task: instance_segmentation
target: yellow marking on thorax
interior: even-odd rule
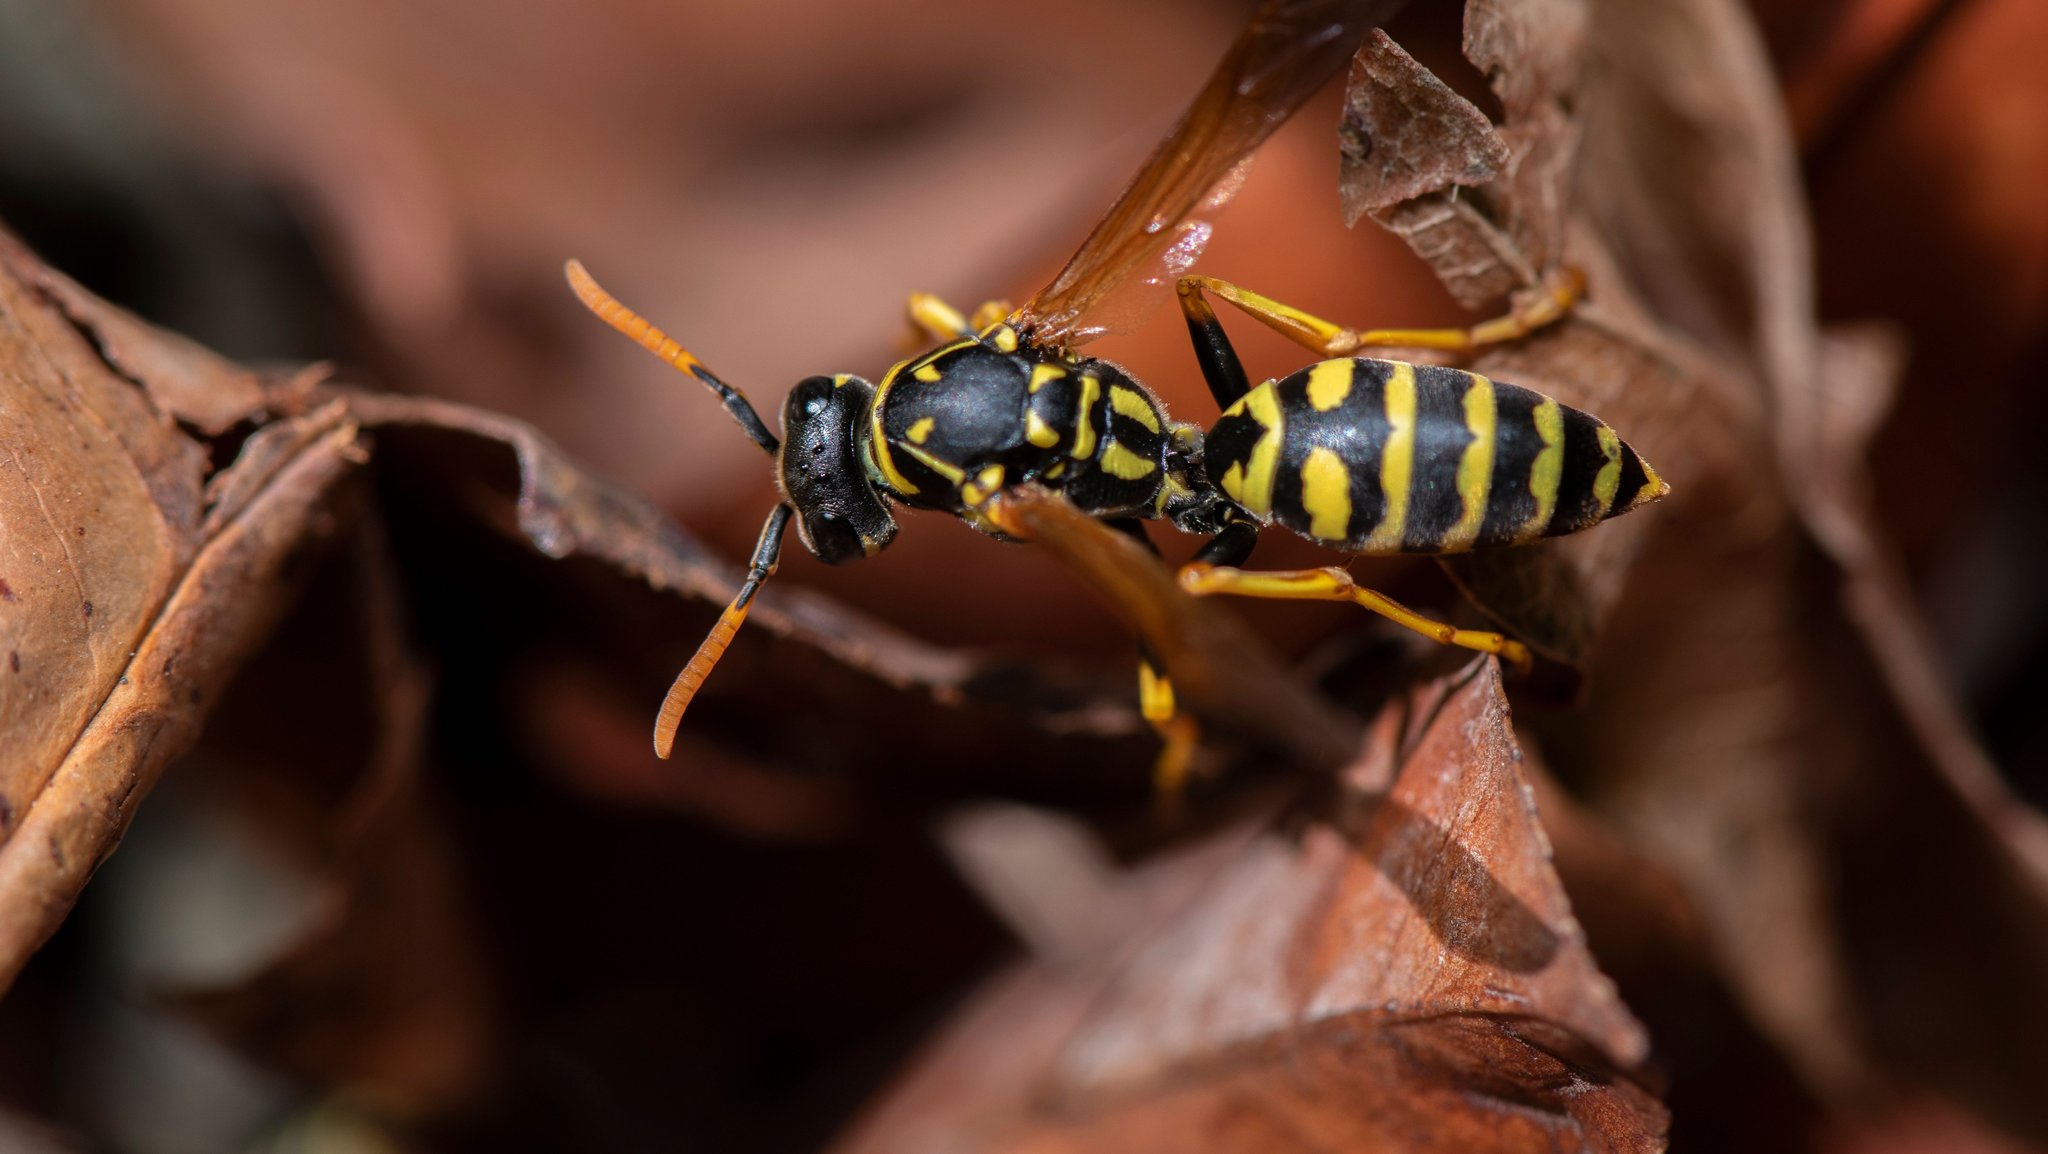
[[[1341,542],[1346,539],[1351,518],[1350,473],[1342,459],[1330,449],[1318,446],[1310,450],[1301,467],[1302,505],[1310,515],[1309,536],[1325,542]]]
[[[1185,485],[1169,471],[1163,478],[1156,492],[1153,505],[1154,516],[1164,517],[1167,504],[1174,499],[1186,496],[1189,491]]]
[[[936,422],[935,417],[926,416],[913,423],[908,429],[906,434],[909,440],[920,445],[925,444]]]
[[[1262,432],[1243,463],[1233,462],[1227,470],[1221,483],[1227,495],[1253,514],[1262,518],[1271,517],[1273,486],[1278,469],[1284,422],[1273,383],[1269,381],[1249,391],[1226,411],[1225,416],[1246,416],[1261,427]]]
[[[913,370],[913,375],[917,380],[927,383],[937,383],[943,378],[943,372],[936,364],[926,363]]]
[[[982,338],[990,343],[1000,352],[1006,354],[1015,353],[1019,346],[1019,339],[1015,329],[1006,323],[999,322],[983,332]]]
[[[1413,470],[1416,403],[1416,386],[1413,366],[1403,362],[1391,362],[1394,367],[1383,387],[1384,406],[1389,431],[1381,456],[1381,485],[1385,503],[1383,516],[1364,543],[1361,552],[1370,554],[1399,552],[1404,536]]]
[[[1460,459],[1456,480],[1462,506],[1460,519],[1448,530],[1438,548],[1443,552],[1459,552],[1471,548],[1478,536],[1486,513],[1497,437],[1497,398],[1491,381],[1479,374],[1467,374],[1470,383],[1463,397],[1465,424],[1473,439],[1464,450]]]
[[[939,458],[917,446],[907,445],[898,446],[909,456],[946,480],[949,484],[958,485],[965,479],[965,469]]]
[[[1543,446],[1531,467],[1529,486],[1536,508],[1514,536],[1518,544],[1540,539],[1552,519],[1561,482],[1564,447],[1562,408],[1554,399],[1545,398],[1532,412],[1532,422]]]
[[[1112,442],[1103,449],[1098,459],[1100,466],[1111,475],[1126,480],[1139,480],[1155,471],[1158,463],[1136,454],[1121,444]]]
[[[1156,434],[1160,431],[1158,416],[1152,405],[1143,395],[1132,389],[1112,384],[1110,391],[1110,404],[1113,411],[1140,424]]]
[[[985,503],[1003,484],[1005,473],[1004,467],[998,464],[988,466],[979,473],[974,480],[961,486],[962,499],[970,506],[979,506]]]
[[[1307,385],[1307,397],[1313,409],[1319,412],[1326,412],[1337,408],[1348,396],[1352,388],[1355,374],[1354,362],[1347,360],[1327,360],[1310,367]]]
[[[1043,419],[1036,411],[1027,409],[1026,413],[1027,439],[1030,443],[1041,448],[1053,448],[1060,442],[1060,433]]]
[[[1060,365],[1044,363],[1033,366],[1027,392],[1035,394],[1048,382],[1064,378],[1068,371]]]
[[[886,399],[907,362],[894,365],[882,378],[870,406],[871,435],[868,442],[871,458],[885,483],[897,492],[905,496],[916,495],[920,490],[896,466],[883,423]]]
[[[1608,426],[1601,424],[1596,431],[1596,437],[1600,448],[1606,460],[1596,475],[1593,487],[1594,495],[1599,504],[1600,516],[1605,517],[1612,509],[1617,492],[1622,465],[1618,435]]]
[[[1092,423],[1092,409],[1100,395],[1100,381],[1091,375],[1083,374],[1080,378],[1081,388],[1075,423],[1076,429],[1074,443],[1069,452],[1076,459],[1086,459],[1094,455],[1097,444],[1097,432]]]
[[[1062,461],[1054,464],[1044,471],[1043,477],[1049,480],[1057,480],[1065,474],[1066,468],[1066,462]]]

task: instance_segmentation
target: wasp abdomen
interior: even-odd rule
[[[1445,553],[1516,544],[1581,530],[1662,494],[1665,484],[1600,420],[1533,391],[1456,369],[1359,358],[1325,361],[1251,390],[1230,407],[1207,437],[1207,471],[1228,496],[1261,521],[1276,522],[1313,540],[1356,554]]]

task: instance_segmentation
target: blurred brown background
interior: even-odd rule
[[[592,468],[648,495],[729,555],[743,555],[772,496],[767,468],[705,395],[581,312],[559,278],[570,255],[770,411],[793,381],[820,371],[876,375],[909,346],[903,295],[933,290],[960,304],[1025,296],[1056,268],[1207,71],[1247,6],[1229,2],[1016,3],[367,0],[0,0],[0,215],[49,261],[115,301],[243,360],[336,360],[357,380],[466,401],[528,418]],[[1883,321],[1910,341],[1911,365],[1873,462],[1881,513],[1896,533],[1954,682],[1999,765],[2037,804],[2048,800],[2048,753],[2035,706],[2048,678],[2048,508],[2036,477],[2048,398],[2048,215],[2038,210],[2048,173],[2048,9],[2031,0],[1753,0],[1804,153],[1824,322]],[[793,1021],[742,1056],[690,1041],[628,1091],[577,1037],[614,1039],[615,1018],[643,1018],[631,1037],[731,1038],[734,1024],[663,1018],[626,994],[581,1003],[520,1068],[540,1086],[535,1115],[578,1122],[523,1135],[587,1149],[674,1148],[645,1135],[709,1132],[713,1149],[802,1149],[816,1143],[1005,939],[962,894],[940,888],[906,923],[958,919],[929,946],[930,973],[825,1028]],[[61,1000],[31,979],[0,1014],[16,1037],[65,1038],[60,1051],[6,1054],[0,1102],[71,1125],[93,1147],[151,1152],[239,1148],[307,1133],[376,1148],[350,1103],[306,1098],[112,995]],[[1408,249],[1368,224],[1348,233],[1337,220],[1332,92],[1263,152],[1202,267],[1350,324],[1423,325],[1460,316]],[[114,863],[107,893],[38,965],[105,969],[105,985],[232,964],[237,935],[285,934],[296,903],[286,880],[207,854],[209,810],[170,786]],[[783,572],[935,642],[1013,645],[1125,661],[1129,636],[1043,555],[994,545],[944,517],[914,516],[889,554],[829,575],[792,546]],[[1101,347],[1191,414],[1208,405],[1171,308]],[[699,876],[648,873],[634,886],[713,885],[736,874],[814,876],[758,846],[698,851]],[[1395,31],[1425,61],[1455,53],[1455,21],[1424,10]],[[925,894],[927,861],[913,854],[849,883]],[[599,742],[641,740],[644,712],[631,701],[597,707]],[[1303,645],[1329,617],[1302,609],[1255,618],[1284,644]],[[1241,347],[1260,376],[1299,365],[1279,339],[1244,331]],[[127,859],[181,863],[184,873],[122,879]],[[590,792],[634,799],[659,783],[599,779]],[[469,1136],[481,1142],[519,1133],[516,1110]],[[673,827],[648,818],[633,836],[660,843]],[[560,727],[519,736],[539,742],[587,740]],[[848,934],[912,932],[849,924]]]

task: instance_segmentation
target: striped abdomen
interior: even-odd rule
[[[1532,391],[1456,369],[1360,358],[1326,361],[1253,389],[1229,408],[1206,439],[1207,473],[1229,497],[1261,521],[1276,522],[1320,543],[1359,554],[1442,553],[1509,545],[1575,532],[1663,495],[1667,487],[1604,422]]]

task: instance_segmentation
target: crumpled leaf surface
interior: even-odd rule
[[[1453,558],[1446,567],[1478,603],[1570,665],[1591,666],[1594,640],[1625,591],[1673,591],[1662,612],[1672,683],[1603,670],[1595,731],[1624,735],[1598,759],[1615,775],[1616,806],[1655,826],[1654,843],[1703,894],[1730,956],[1737,986],[1816,1080],[1839,1087],[1855,1066],[1839,950],[1828,931],[1817,851],[1798,819],[1797,705],[1790,691],[1758,693],[1780,683],[1793,645],[1792,564],[1798,545],[1786,496],[1757,465],[1774,457],[1756,348],[1788,330],[1802,273],[1783,267],[1801,228],[1785,131],[1755,45],[1731,5],[1707,2],[1645,10],[1566,1],[1474,4],[1466,12],[1463,51],[1490,79],[1505,116],[1498,133],[1510,156],[1501,178],[1473,189],[1448,180],[1427,191],[1393,186],[1367,168],[1346,173],[1352,197],[1412,244],[1462,300],[1478,305],[1533,286],[1561,261],[1588,275],[1588,301],[1553,331],[1477,359],[1475,369],[1539,389],[1601,416],[1660,469],[1675,491],[1653,513],[1541,548],[1534,558]],[[1369,124],[1378,108],[1434,81],[1390,45],[1354,75],[1347,123]],[[1768,297],[1748,316],[1717,300],[1729,269],[1766,252],[1774,259]],[[1632,658],[1645,652],[1626,623],[1619,625]],[[1735,853],[1728,830],[1746,830]]]
[[[1957,1029],[1941,1047],[1875,1040],[1859,1007],[1866,981],[1894,990],[1909,968],[1874,963],[1902,946],[1849,953],[1847,934],[1863,940],[1873,909],[1894,908],[1867,872],[1835,871],[1835,858],[1902,841],[1923,871],[1964,890],[1996,893],[1952,931],[1913,939],[1992,942],[2018,973],[2038,966],[2037,914],[2016,914],[2037,899],[2047,825],[2014,797],[1968,734],[1864,495],[1865,436],[1881,419],[1899,358],[1882,336],[1824,337],[1814,318],[1810,241],[1795,144],[1761,42],[1736,4],[1702,1],[1668,6],[1608,3],[1470,4],[1464,54],[1487,76],[1503,113],[1495,140],[1478,130],[1479,109],[1451,104],[1429,125],[1388,115],[1444,87],[1391,43],[1369,45],[1354,73],[1347,122],[1357,135],[1396,135],[1347,167],[1346,200],[1406,237],[1460,299],[1477,306],[1529,285],[1558,259],[1587,271],[1591,300],[1554,332],[1477,360],[1479,370],[1540,388],[1601,415],[1659,466],[1675,492],[1652,516],[1549,548],[1536,564],[1512,557],[1459,559],[1447,567],[1484,609],[1542,640],[1548,656],[1598,669],[1586,725],[1545,727],[1573,752],[1576,779],[1649,850],[1675,866],[1699,899],[1738,992],[1813,1088],[1838,1097],[1868,1090],[1878,1052],[1913,1066],[1966,1047]],[[2012,987],[1966,980],[1877,999],[1887,1007],[1941,1001],[1954,1017],[2010,1034],[2031,1070],[2033,997],[1998,994],[2005,1014],[1963,1008],[1954,993]],[[1428,149],[1398,136],[1432,131],[1466,149],[1467,165],[1438,157],[1435,188],[1401,180],[1372,158]],[[1816,549],[1841,571],[1844,614],[1802,590]],[[2011,1073],[1944,1079],[2019,1117]],[[1816,726],[1815,717],[1901,717],[1902,727]],[[1923,1015],[1903,1014],[1879,1028],[1926,1039]],[[1852,895],[1853,925],[1842,921],[1837,895]],[[1604,628],[1608,640],[1597,662],[1589,641]],[[1951,837],[1973,844],[1969,851],[1938,851]],[[1917,821],[1899,798],[1921,798]]]
[[[1097,921],[1120,927],[1090,955],[1048,958],[997,981],[956,1017],[903,1083],[837,1149],[844,1151],[1209,1149],[1610,1150],[1662,1150],[1663,1110],[1641,1080],[1649,1039],[1594,964],[1554,870],[1510,726],[1495,666],[1489,658],[1391,703],[1371,727],[1364,751],[1320,801],[1250,835],[1224,833],[1220,852],[1197,852],[1101,890],[1115,912]]]
[[[0,633],[7,655],[0,676],[0,746],[7,749],[0,789],[0,984],[54,929],[169,760],[195,739],[205,708],[290,600],[293,571],[320,542],[327,493],[356,468],[355,426],[332,409],[281,422],[250,444],[249,470],[209,479],[206,451],[178,427],[186,416],[218,426],[250,416],[248,378],[187,345],[176,350],[188,370],[152,392],[138,388],[109,365],[65,307],[84,293],[38,265],[10,239],[0,238],[0,385],[6,388],[0,437],[9,464],[0,497]],[[197,377],[226,377],[230,401],[186,407]],[[133,328],[113,334],[124,363],[148,364]],[[234,483],[253,473],[264,480],[254,491]]]

